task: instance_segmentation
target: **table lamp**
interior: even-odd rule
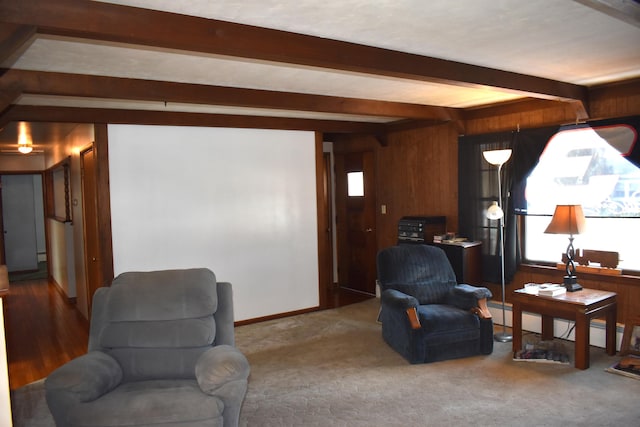
[[[573,235],[583,233],[585,226],[585,219],[581,205],[557,205],[551,221],[544,233],[557,234],[569,234],[569,244],[566,251],[567,259],[565,269],[564,284],[566,289],[571,292],[580,290],[583,287],[577,283],[577,278],[575,274],[576,268],[573,260],[575,253],[573,245]]]

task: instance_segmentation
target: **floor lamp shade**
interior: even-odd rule
[[[494,201],[488,209],[486,215],[488,219],[493,220],[498,220],[503,218],[504,214],[503,210],[502,209],[498,204],[498,202]]]
[[[582,233],[585,228],[585,219],[581,205],[557,205],[550,223],[544,233],[553,234],[569,234],[569,244],[566,251],[567,261],[566,260],[565,271],[564,284],[568,291],[576,291],[583,288],[577,282],[577,278],[575,274],[575,265],[573,260],[575,255],[575,251],[573,245],[573,235]]]
[[[499,150],[494,150],[484,151],[483,154],[484,157],[487,162],[493,165],[500,166],[507,162],[511,156],[513,150],[509,149],[503,149]]]

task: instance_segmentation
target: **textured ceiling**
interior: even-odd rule
[[[299,0],[249,0],[227,1],[192,0],[112,0],[104,2],[251,25],[371,46],[586,86],[640,77],[640,21],[637,2],[627,20],[600,4],[625,4],[622,0],[591,1],[451,0],[335,0],[321,1]],[[419,80],[226,56],[181,51],[162,48],[38,34],[31,43],[1,64],[2,68],[119,77],[365,99],[455,108],[468,108],[523,98],[524,94],[498,87]],[[394,121],[396,117],[246,107],[116,99],[88,98],[23,94],[13,104],[99,108],[110,108],[307,118],[378,123]],[[0,143],[7,142],[7,136],[0,133]]]
[[[640,64],[640,28],[629,24],[575,1],[539,0],[532,1],[512,0],[402,0],[331,0],[327,1],[293,0],[184,1],[162,0],[113,0],[107,2],[160,10],[306,34],[506,70],[580,84],[592,84],[638,76]]]

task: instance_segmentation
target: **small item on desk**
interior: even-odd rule
[[[523,290],[528,294],[534,295],[538,295],[538,289],[540,285],[535,283],[526,283]]]
[[[465,242],[467,241],[467,238],[457,236],[455,232],[447,232],[446,234],[440,235],[434,235],[434,242],[437,243],[446,243],[451,244]]]
[[[554,296],[561,295],[566,293],[566,289],[563,285],[559,284],[546,283],[542,284],[530,283],[524,284],[524,287],[526,292],[530,294],[544,296]]]

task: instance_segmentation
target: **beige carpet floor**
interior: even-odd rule
[[[379,324],[375,321],[379,302],[375,299],[337,309],[290,317],[236,328],[237,346],[247,355],[252,367],[249,388],[240,419],[241,426],[450,426],[467,425],[490,426],[640,426],[640,380],[604,372],[605,368],[620,358],[605,355],[603,349],[591,347],[591,368],[583,371],[566,364],[547,364],[512,361],[511,343],[496,343],[493,355],[419,365],[410,365],[382,341]],[[12,393],[15,427],[53,426],[43,398],[42,382],[36,382]],[[566,348],[572,350],[572,342]]]

